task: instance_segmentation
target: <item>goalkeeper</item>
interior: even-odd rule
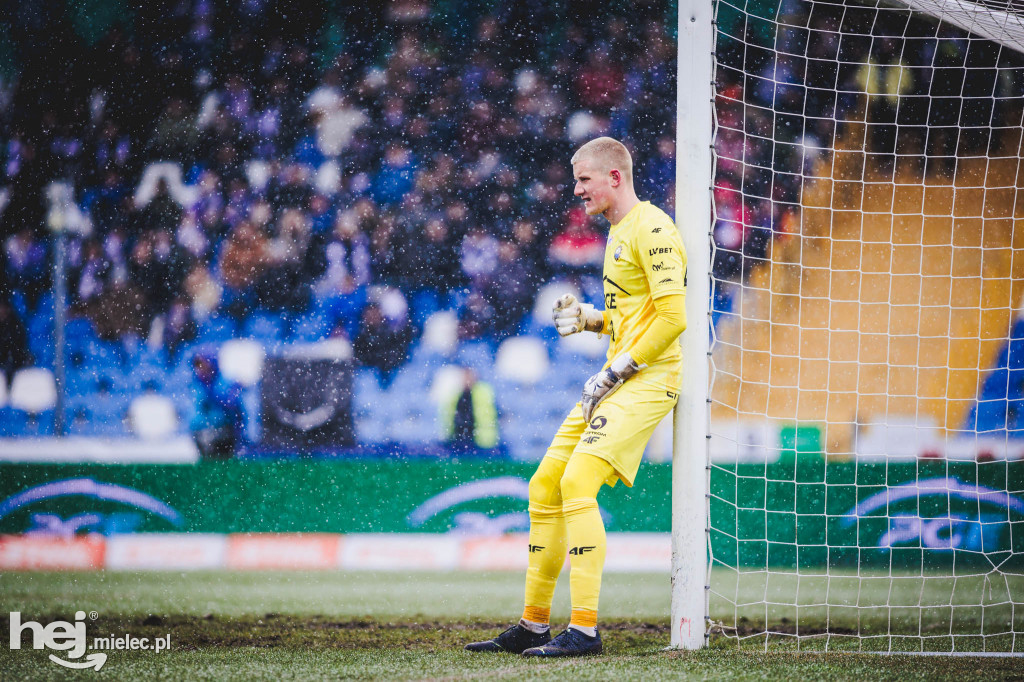
[[[637,198],[632,184],[632,160],[624,144],[605,136],[588,142],[571,158],[576,192],[589,215],[602,215],[611,223],[604,260],[604,311],[598,310],[567,293],[554,304],[553,319],[561,336],[587,331],[611,336],[606,364],[583,386],[582,397],[561,425],[529,485],[530,526],[524,612],[521,621],[493,639],[468,645],[469,651],[504,651],[533,656],[575,656],[601,653],[602,645],[597,629],[598,600],[606,551],[606,536],[596,497],[603,484],[613,486],[620,480],[632,487],[644,449],[655,427],[676,404],[681,372],[681,356],[678,339],[685,327],[686,254],[674,223],[662,210]],[[554,589],[567,555],[570,563],[571,620],[567,629],[552,640],[549,619]]]

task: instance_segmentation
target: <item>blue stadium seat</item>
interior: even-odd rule
[[[29,436],[42,437],[53,436],[55,433],[55,411],[51,409],[37,414],[28,414],[26,419],[25,426],[24,435]]]
[[[16,289],[11,292],[10,297],[11,303],[21,320],[26,322],[30,319],[28,301],[24,294],[19,290]]]
[[[990,371],[983,384],[979,401],[991,400],[1006,399],[1008,395],[1009,371],[1004,367],[997,366]]]
[[[977,406],[976,411],[977,416],[976,427],[976,431],[981,432],[998,431],[1005,430],[1007,426],[1007,414],[1008,402],[1005,400],[993,400],[989,401],[980,401]]]
[[[80,367],[69,367],[65,377],[66,382],[65,386],[68,396],[88,396],[98,390],[99,378],[95,369],[87,365]]]
[[[466,366],[472,367],[480,378],[490,381],[493,375],[494,351],[485,341],[470,341],[462,343],[455,353],[454,362]]]
[[[27,435],[28,415],[26,412],[9,407],[0,407],[0,437],[14,437]]]
[[[284,339],[284,321],[280,316],[270,313],[255,313],[246,320],[243,326],[242,336],[265,342],[276,342]]]
[[[236,336],[236,326],[235,321],[228,317],[220,316],[216,316],[207,319],[200,327],[196,342],[198,344],[220,344]]]
[[[293,323],[288,339],[300,342],[312,342],[322,340],[327,337],[331,330],[331,321],[328,315],[320,310],[314,310],[297,318]]]

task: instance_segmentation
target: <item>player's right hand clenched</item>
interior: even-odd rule
[[[592,305],[579,302],[573,294],[564,294],[556,300],[553,306],[552,315],[557,332],[563,337],[578,333],[585,330],[600,333],[604,324],[604,315]]]

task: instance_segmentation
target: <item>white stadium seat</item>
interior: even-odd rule
[[[457,345],[458,321],[455,312],[450,310],[443,310],[434,313],[426,320],[421,342],[431,350],[445,356],[452,355]]]
[[[552,326],[552,308],[556,300],[564,294],[570,293],[581,300],[581,294],[578,288],[570,282],[562,280],[556,280],[546,284],[539,289],[533,309],[533,317],[535,322],[542,326]]]
[[[543,342],[535,337],[522,336],[510,338],[502,342],[497,351],[495,365],[495,370],[498,377],[517,383],[531,385],[540,381],[547,372],[549,364],[549,358]]]
[[[233,339],[225,342],[220,348],[218,354],[218,361],[221,373],[225,379],[248,387],[258,383],[262,375],[262,369],[265,358],[265,351],[261,344],[250,339]]]
[[[446,365],[438,370],[435,374],[431,383],[428,396],[429,400],[436,404],[439,404],[457,392],[461,391],[463,384],[464,369],[456,365]]]
[[[156,394],[147,394],[136,397],[129,406],[129,417],[133,432],[141,438],[148,440],[160,440],[168,438],[176,432],[178,425],[178,418],[173,401],[167,396]]]
[[[56,384],[53,373],[49,370],[44,368],[28,368],[17,371],[13,378],[10,394],[10,406],[33,414],[37,414],[55,407],[57,397]]]

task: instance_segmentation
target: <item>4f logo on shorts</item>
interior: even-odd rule
[[[599,435],[593,435],[586,438],[583,438],[581,442],[588,444],[592,444],[597,441],[600,437]]]
[[[528,544],[529,550],[529,552],[532,553],[538,552],[544,549],[544,546],[532,545],[533,544],[529,545]]]
[[[568,553],[570,555],[582,555],[591,551],[595,549],[595,546],[581,546],[571,548]]]

